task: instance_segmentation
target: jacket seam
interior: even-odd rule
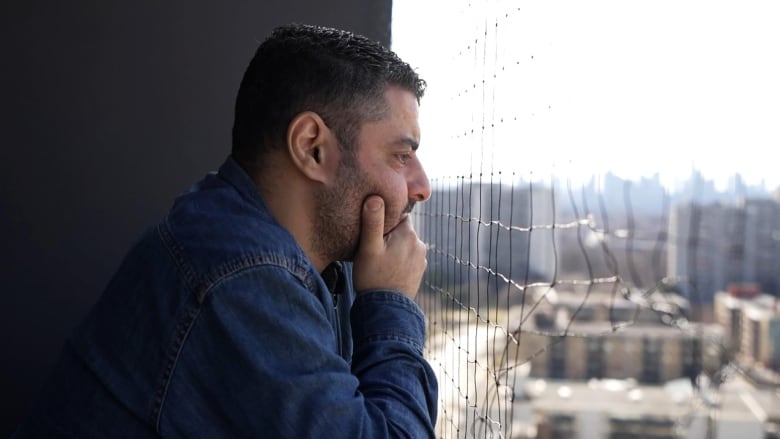
[[[169,224],[169,219],[167,216],[164,221],[157,227],[157,231],[160,238],[174,263],[177,270],[183,279],[189,291],[194,292],[196,289],[197,279],[191,264],[186,262],[185,251],[178,243],[174,237]]]
[[[157,228],[158,234],[169,253],[188,290],[186,309],[178,321],[175,331],[175,337],[166,351],[165,363],[152,400],[151,420],[157,433],[161,433],[160,426],[162,419],[162,413],[169,387],[181,353],[189,334],[196,321],[206,297],[218,285],[226,279],[246,270],[263,266],[272,266],[282,268],[293,276],[310,292],[315,290],[311,276],[307,275],[305,266],[287,258],[256,256],[231,260],[220,265],[213,272],[200,280],[196,279],[192,265],[187,259],[185,251],[178,243],[169,228],[167,217],[166,221]],[[194,297],[195,303],[191,302]]]
[[[412,346],[418,353],[422,354],[424,350],[424,346],[419,343],[415,337],[398,334],[389,334],[378,334],[365,336],[355,342],[359,345],[370,344],[374,342],[391,341],[398,341]]]
[[[191,263],[186,259],[185,251],[178,243],[170,229],[167,217],[165,222],[157,227],[159,235],[172,258],[177,269],[185,281],[188,289],[194,293],[198,302],[202,303],[210,290],[225,278],[243,270],[256,266],[267,265],[273,265],[285,269],[300,281],[308,290],[315,290],[315,285],[304,264],[277,255],[265,256],[250,256],[230,260],[221,264],[212,272],[200,279],[196,276]]]
[[[253,256],[244,258],[237,259],[221,264],[217,270],[206,276],[195,291],[198,302],[203,303],[208,295],[214,288],[225,280],[243,271],[258,267],[267,266],[272,266],[284,269],[294,277],[309,291],[315,291],[314,284],[309,276],[305,273],[306,269],[300,264],[294,262],[290,263],[285,263],[286,258],[281,258],[262,256]]]
[[[152,418],[156,432],[161,434],[160,427],[163,406],[164,406],[171,380],[177,365],[180,354],[187,338],[200,312],[200,308],[199,304],[188,303],[187,312],[179,320],[176,330],[176,337],[168,350],[162,376],[153,400],[153,405]]]

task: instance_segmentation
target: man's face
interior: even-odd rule
[[[344,151],[336,180],[333,185],[322,190],[317,198],[319,216],[315,226],[315,249],[330,260],[351,260],[355,253],[359,242],[362,205],[367,196],[375,194],[381,196],[385,203],[385,234],[389,233],[407,216],[416,202],[427,200],[430,196],[430,187],[428,179],[415,153],[420,140],[417,99],[412,93],[401,88],[391,87],[384,93],[388,108],[387,115],[382,120],[366,123],[362,126],[352,153]]]

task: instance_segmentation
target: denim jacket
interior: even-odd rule
[[[249,176],[229,157],[217,173],[212,173],[177,198],[168,216],[156,227],[148,231],[130,251],[99,300],[67,343],[53,374],[29,420],[17,431],[16,437],[189,437],[348,438],[371,437],[433,437],[438,387],[433,372],[423,356],[424,317],[416,303],[396,291],[374,290],[356,295],[352,288],[350,263],[334,263],[320,275],[288,232],[271,217]]]

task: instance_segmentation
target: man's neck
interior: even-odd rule
[[[270,160],[262,170],[256,169],[247,170],[252,178],[260,195],[273,218],[293,236],[297,243],[312,263],[318,272],[322,272],[332,261],[314,252],[312,247],[315,216],[314,198],[309,188],[296,172],[283,164]]]

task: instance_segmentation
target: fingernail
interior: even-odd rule
[[[382,200],[378,198],[374,197],[370,198],[366,201],[365,206],[366,210],[371,211],[375,211],[379,210],[382,206]]]

